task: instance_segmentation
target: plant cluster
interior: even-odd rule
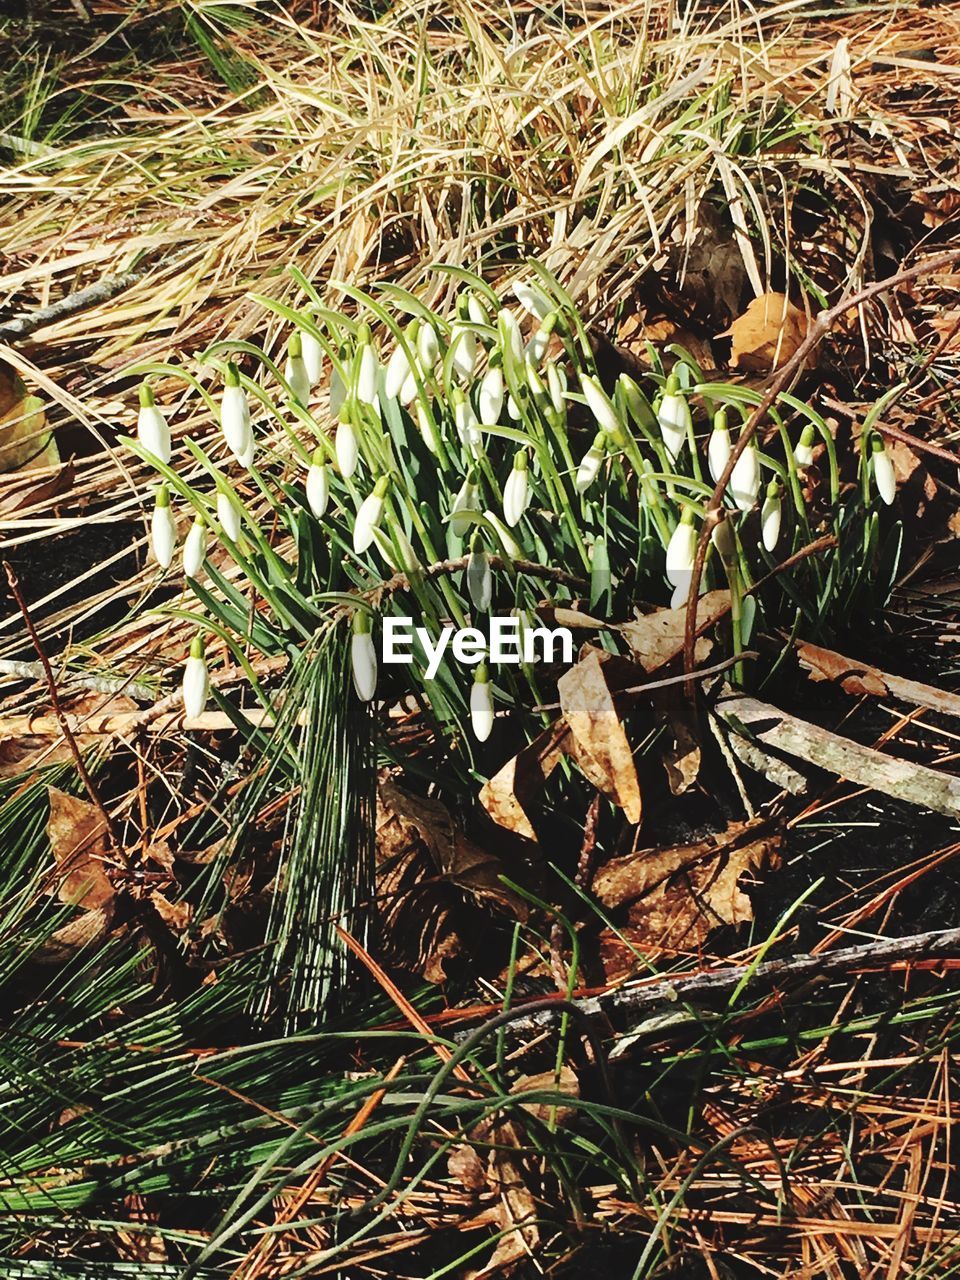
[[[507,304],[481,277],[447,266],[461,284],[452,314],[441,316],[408,291],[386,283],[375,295],[342,286],[357,314],[333,311],[300,276],[308,303],[299,311],[261,297],[291,325],[283,368],[253,344],[219,342],[200,358],[223,381],[219,403],[196,374],[171,366],[149,366],[144,373],[176,373],[190,381],[219,418],[228,461],[218,462],[188,438],[195,476],[173,464],[169,426],[147,381],[142,386],[136,450],[161,473],[152,519],[152,554],[164,570],[172,565],[178,540],[173,497],[194,516],[182,545],[182,566],[202,607],[197,626],[222,638],[269,709],[271,702],[250,668],[249,651],[297,653],[315,634],[350,615],[352,683],[360,700],[371,701],[379,692],[376,629],[381,615],[418,616],[430,635],[514,611],[522,628],[534,625],[546,591],[552,604],[580,605],[604,619],[626,619],[637,606],[686,604],[704,508],[760,393],[738,384],[707,381],[689,353],[676,346],[670,372],[651,347],[651,372],[642,384],[625,372],[604,386],[579,311],[557,279],[535,261]],[[735,465],[700,587],[729,588],[733,652],[741,651],[758,625],[816,636],[837,628],[867,601],[886,597],[898,553],[898,529],[882,540],[878,507],[895,499],[895,477],[881,436],[872,429],[882,401],[863,425],[856,483],[842,478],[833,435],[816,408],[785,392],[769,414],[773,429],[762,445],[751,439]],[[428,679],[428,652],[415,642],[412,664],[391,678],[390,698],[412,697],[446,746],[470,752],[491,734],[497,706],[524,711],[542,700],[542,673],[533,665],[493,671],[481,653],[471,674],[444,664]],[[256,442],[255,422],[263,417],[279,421],[302,468],[296,479]],[[202,712],[210,687],[199,634],[185,666],[183,688],[188,715]],[[247,593],[206,555],[211,534],[223,542],[250,589]],[[231,467],[264,499],[267,518],[241,499]],[[818,556],[795,555],[825,533],[834,536]],[[268,375],[264,382],[240,370],[242,360]],[[602,643],[617,648],[613,628]]]

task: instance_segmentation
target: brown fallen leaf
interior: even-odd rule
[[[654,696],[655,713],[669,724],[672,741],[668,741],[662,756],[671,793],[676,796],[682,795],[693,786],[699,775],[701,763],[701,751],[695,723],[695,704],[683,697],[679,687],[659,691]]]
[[[44,478],[35,477],[35,467],[31,465],[23,474],[0,474],[0,515],[10,517],[17,511],[46,503],[52,498],[71,489],[75,475],[75,469],[72,461],[64,465],[51,469],[51,473]]]
[[[656,671],[675,659],[683,651],[686,622],[686,606],[675,609],[661,609],[620,626],[620,630],[635,657],[648,674]],[[705,594],[697,602],[697,630],[713,625],[730,610],[730,598],[728,590],[715,590]],[[710,641],[704,636],[697,641],[695,656],[698,663],[705,661],[710,652]]]
[[[727,329],[716,336],[732,338],[731,366],[736,368],[760,372],[768,372],[787,362],[795,353],[807,335],[808,329],[807,316],[781,293],[767,292],[752,300],[744,313],[738,316]]]
[[[98,809],[90,802],[70,795],[51,786],[48,791],[50,809],[46,832],[57,864],[57,879],[56,892],[61,902],[75,905],[82,903],[88,910],[111,906],[115,896],[114,887],[105,869],[107,858],[107,844],[105,823]]]
[[[753,918],[750,900],[739,885],[743,875],[777,865],[781,835],[762,819],[743,824],[732,824],[726,831],[706,840],[671,848],[641,850],[609,861],[594,876],[593,891],[607,909],[627,908],[627,922],[618,933],[606,929],[600,936],[601,959],[606,980],[612,982],[632,972],[638,965],[634,947],[647,958],[700,948],[714,929],[724,924],[740,924]]]
[[[378,788],[377,833],[377,896],[383,904],[383,922],[386,948],[394,961],[436,983],[447,980],[446,965],[460,953],[462,944],[456,920],[463,907],[464,895],[523,920],[528,914],[526,904],[501,883],[502,862],[475,844],[457,827],[446,807],[437,801],[411,795],[387,779]]]
[[[525,1145],[515,1125],[509,1121],[495,1121],[491,1126],[489,1139],[494,1146],[488,1158],[487,1181],[498,1200],[497,1217],[501,1233],[489,1261],[481,1268],[465,1273],[464,1280],[485,1280],[529,1256],[540,1241],[536,1202],[523,1177],[524,1167],[522,1152]]]
[[[571,755],[590,782],[623,810],[630,824],[638,824],[642,816],[642,800],[631,748],[605,676],[604,666],[597,651],[591,650],[559,679],[558,687],[561,709],[571,734]]]
[[[0,473],[21,469],[54,466],[59,462],[59,454],[52,430],[48,429],[42,402],[38,397],[27,395],[26,388],[19,376],[6,365],[0,364]]]
[[[561,758],[569,750],[570,738],[566,721],[561,717],[511,759],[481,789],[479,800],[493,821],[520,836],[535,841],[537,837],[528,812],[531,803],[540,793]]]

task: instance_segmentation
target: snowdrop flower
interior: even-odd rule
[[[890,505],[894,502],[896,495],[896,477],[892,461],[885,448],[884,441],[879,435],[875,434],[871,442],[873,474],[878,494],[886,505]]]
[[[323,450],[318,447],[314,453],[308,472],[306,482],[306,493],[308,505],[312,513],[319,519],[323,518],[328,508],[330,495],[329,478]]]
[[[522,549],[513,537],[509,529],[495,513],[486,509],[483,513],[484,518],[492,527],[496,533],[504,552],[508,559],[512,560],[523,559]]]
[[[752,439],[746,446],[734,466],[730,481],[730,487],[733,498],[739,509],[743,511],[750,510],[755,504],[759,495],[761,480],[760,456]]]
[[[674,462],[682,449],[692,425],[691,411],[685,397],[680,393],[677,375],[671,374],[667,381],[657,414],[658,422],[670,462]]]
[[[206,524],[202,517],[198,515],[195,519],[185,539],[182,558],[184,575],[195,579],[199,577],[206,554],[207,544],[207,529]]]
[[[803,429],[797,446],[794,452],[794,459],[798,468],[803,469],[809,467],[813,461],[813,452],[815,437],[815,427],[811,424],[807,424]]]
[[[356,554],[361,554],[366,551],[374,540],[374,530],[378,528],[383,515],[386,495],[390,480],[385,476],[379,478],[372,493],[364,499],[358,511],[353,531],[353,549]]]
[[[478,509],[479,490],[475,481],[474,474],[471,470],[455,498],[451,508],[450,528],[457,537],[463,537],[472,523],[471,519],[460,514],[465,511],[474,511]]]
[[[383,383],[385,395],[390,399],[399,398],[411,374],[410,360],[404,347],[398,343],[391,355],[387,364]]]
[[[299,333],[295,333],[288,339],[287,350],[287,357],[284,370],[284,376],[294,398],[305,406],[309,399],[311,386],[307,371],[302,354],[302,341]]]
[[[520,408],[516,400],[512,394],[508,394],[506,402],[507,412],[511,420],[516,421],[520,421],[522,416]]]
[[[531,283],[515,282],[511,287],[514,294],[520,304],[530,315],[539,320],[544,320],[554,307],[549,298],[540,287]]]
[[[239,374],[235,364],[231,361],[227,366],[220,411],[220,425],[227,444],[233,454],[244,467],[249,467],[253,459],[254,445],[249,406],[240,384]]]
[[[765,549],[772,554],[779,540],[781,526],[782,506],[780,485],[778,481],[772,480],[768,486],[765,499],[761,511],[761,525],[762,541]]]
[[[462,325],[454,325],[451,336],[452,361],[454,370],[466,382],[472,377],[477,357],[477,341],[475,333],[470,329]]]
[[[675,588],[671,602],[671,607],[676,608],[688,598],[696,555],[698,536],[693,524],[693,514],[686,508],[669,541],[666,551],[666,575],[671,585]]]
[[[538,365],[546,352],[558,318],[557,311],[551,311],[547,316],[542,324],[529,339],[526,349],[526,357]]]
[[[217,496],[217,517],[225,536],[235,544],[239,541],[241,530],[239,511],[231,495],[222,489]]]
[[[566,414],[566,400],[565,395],[567,388],[567,381],[565,371],[552,361],[547,363],[546,372],[547,386],[553,408],[559,414]]]
[[[595,437],[592,445],[581,461],[576,474],[575,485],[578,492],[583,493],[592,485],[598,474],[605,457],[605,433],[599,432]]]
[[[392,527],[392,540],[380,527],[374,530],[374,542],[390,568],[396,572],[412,573],[421,568],[420,562],[408,537],[400,525]]]
[[[516,454],[511,472],[504,489],[503,500],[504,519],[509,527],[515,527],[523,516],[529,501],[528,457],[525,451],[521,450]]]
[[[463,445],[469,449],[473,449],[480,443],[482,438],[479,430],[477,416],[470,402],[459,389],[455,387],[453,396],[454,412],[454,419],[460,439]]]
[[[417,422],[421,436],[427,448],[433,454],[437,456],[439,449],[436,426],[427,407],[419,400],[416,405]]]
[[[523,342],[518,322],[513,312],[507,308],[502,308],[498,314],[498,326],[501,344],[501,349],[505,352],[509,350],[514,360],[519,364],[523,357]]]
[[[171,443],[169,427],[163,414],[156,404],[151,387],[145,381],[139,388],[139,408],[137,425],[138,439],[142,447],[148,450],[164,464],[169,464],[171,453]]]
[[[491,734],[494,721],[494,709],[488,669],[486,663],[481,663],[476,670],[470,696],[470,705],[471,723],[474,735],[479,742],[485,742]]]
[[[319,382],[321,377],[324,354],[324,350],[318,338],[306,330],[301,330],[301,352],[304,365],[311,388]]]
[[[357,364],[356,387],[356,397],[359,402],[372,407],[376,405],[379,379],[379,365],[374,347],[371,342],[367,341],[361,344]]]
[[[481,613],[489,610],[492,598],[492,573],[489,558],[484,548],[481,535],[478,530],[473,537],[465,575],[468,593],[475,609]]]
[[[189,654],[185,664],[182,685],[183,702],[186,718],[195,719],[203,713],[209,696],[209,676],[204,654],[204,643],[201,636],[195,636],[191,643]]]
[[[725,410],[719,408],[714,416],[713,428],[708,444],[708,465],[710,474],[715,483],[719,481],[732,451],[732,444]]]
[[[434,327],[429,322],[422,322],[420,326],[417,339],[419,356],[423,369],[428,372],[433,370],[439,358],[440,352],[439,341]]]
[[[352,423],[346,420],[342,420],[338,423],[335,439],[335,452],[339,469],[344,479],[348,479],[353,476],[357,468],[359,455],[358,443],[356,433]]]
[[[377,658],[371,631],[371,618],[365,610],[359,608],[353,616],[351,643],[351,664],[354,687],[359,699],[366,702],[373,698],[377,682]]]
[[[602,389],[598,380],[590,375],[582,375],[581,380],[581,387],[589,408],[601,430],[608,433],[614,434],[620,431],[621,424],[613,404]]]
[[[527,354],[524,358],[524,373],[527,385],[536,402],[541,403],[547,400],[547,390],[535,364]]]
[[[157,489],[154,509],[151,524],[151,544],[153,556],[162,569],[167,569],[172,562],[176,541],[176,525],[171,511],[169,491],[166,484],[161,484]]]
[[[467,299],[466,303],[467,313],[471,321],[475,324],[487,326],[490,324],[490,319],[486,309],[483,303],[473,292],[467,294]]]
[[[503,405],[504,393],[503,377],[501,368],[497,366],[488,369],[481,381],[478,396],[479,418],[480,423],[485,426],[494,426],[498,424]]]

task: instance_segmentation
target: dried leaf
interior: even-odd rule
[[[686,623],[686,606],[675,609],[662,609],[621,626],[620,630],[637,660],[648,674],[658,670],[669,663],[683,651]],[[697,630],[708,627],[725,615],[730,607],[729,590],[717,590],[706,593],[697,602]],[[702,637],[697,641],[695,656],[697,663],[704,662],[709,655],[711,646],[708,639]]]
[[[57,465],[59,456],[52,430],[46,430],[46,420],[42,401],[36,397],[27,395],[25,386],[19,376],[5,365],[0,365],[0,472]]]
[[[490,1139],[495,1145],[489,1156],[487,1181],[498,1198],[497,1217],[502,1233],[487,1264],[478,1270],[467,1272],[463,1280],[483,1280],[528,1257],[539,1242],[536,1203],[522,1176],[523,1166],[521,1150],[524,1145],[514,1125],[506,1120],[492,1125]]]
[[[0,779],[25,775],[38,768],[72,760],[73,756],[69,745],[62,739],[56,740],[47,735],[22,735],[16,738],[8,737],[0,738]],[[88,693],[70,701],[65,708],[71,716],[80,717],[99,712],[107,704],[119,714],[136,711],[138,705],[124,695]],[[73,734],[81,751],[104,741],[94,735],[81,732]]]
[[[107,847],[105,823],[96,806],[52,787],[48,787],[50,811],[46,832],[57,864],[58,880],[56,893],[62,903],[83,904],[89,910],[112,905],[115,895],[114,887],[104,868]]]
[[[575,1071],[568,1064],[563,1064],[558,1075],[552,1070],[534,1074],[519,1076],[510,1091],[515,1094],[532,1091],[545,1091],[567,1095],[572,1098],[578,1098],[580,1094],[579,1081]],[[524,1103],[521,1108],[545,1124],[554,1118],[557,1124],[563,1126],[570,1124],[575,1119],[576,1113],[574,1108],[546,1102]]]
[[[484,1190],[487,1184],[486,1166],[473,1146],[465,1143],[452,1148],[447,1160],[447,1172],[452,1181],[468,1192],[478,1193]]]
[[[642,814],[642,800],[632,752],[607,682],[603,664],[597,651],[592,650],[560,678],[558,685],[561,708],[572,738],[572,756],[590,782],[623,810],[629,822],[639,824]]]
[[[807,335],[808,321],[805,313],[791,303],[783,293],[767,292],[752,300],[746,311],[735,319],[728,329],[716,336],[732,338],[731,367],[761,372],[767,372],[787,362],[795,353]]]
[[[547,780],[562,757],[569,749],[569,732],[565,720],[560,718],[504,765],[499,772],[484,785],[479,796],[481,803],[494,822],[522,837],[535,841],[537,836],[527,811],[531,803],[542,790]]]
[[[610,861],[594,877],[593,890],[607,909],[627,908],[627,922],[619,938],[612,930],[601,934],[601,959],[608,982],[630,973],[637,966],[633,947],[650,959],[663,952],[696,951],[715,928],[723,924],[738,924],[752,919],[751,902],[739,884],[743,875],[777,863],[781,836],[764,821],[732,825],[717,837],[673,848],[641,850]]]

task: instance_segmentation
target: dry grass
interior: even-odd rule
[[[148,59],[108,46],[118,70],[105,76],[98,32],[59,59],[26,47],[6,81],[17,85],[0,117],[5,215],[0,233],[0,303],[27,312],[118,272],[141,268],[142,278],[110,301],[46,328],[0,354],[44,401],[72,473],[55,467],[8,479],[0,490],[2,553],[43,586],[31,595],[43,638],[73,669],[163,683],[184,650],[182,623],[142,616],[156,573],[143,557],[145,468],[114,444],[135,419],[135,369],[147,362],[188,361],[220,338],[279,345],[279,321],[250,295],[296,302],[291,263],[337,302],[336,281],[395,280],[440,302],[445,284],[430,265],[457,262],[499,279],[533,253],[550,266],[601,329],[626,331],[708,339],[728,323],[736,300],[785,285],[815,311],[846,281],[882,277],[905,257],[944,242],[960,200],[957,118],[960,17],[948,4],[908,14],[881,4],[826,16],[802,0],[761,9],[653,2],[492,8],[459,1],[399,3],[378,18],[352,7],[232,5],[232,27],[217,30],[218,6],[188,6],[226,65],[217,66],[188,30]],[[823,1023],[776,1030],[769,1005],[732,1022],[722,1051],[708,1027],[692,1050],[652,1043],[630,1103],[648,1105],[663,1072],[691,1076],[711,1062],[711,1092],[697,1097],[697,1133],[736,1167],[696,1169],[696,1154],[650,1140],[645,1153],[653,1214],[641,1215],[612,1184],[589,1187],[590,1219],[577,1247],[551,1242],[547,1262],[569,1276],[602,1237],[635,1237],[634,1273],[703,1276],[871,1277],[948,1276],[959,1266],[952,1129],[958,1119],[951,1005],[944,998],[932,1039],[910,1043],[913,975],[903,975],[903,1021],[861,1007],[861,980],[831,993]],[[386,1233],[355,1253],[356,1274],[413,1274],[403,1255],[444,1230],[463,1234],[451,1258],[502,1224],[500,1196],[455,1189],[439,1164]],[[860,315],[858,328],[838,338],[838,362],[863,398],[916,358],[940,293],[922,291]],[[883,928],[891,903],[956,854],[941,849],[826,911],[832,928]],[[306,1177],[285,1190],[307,1217],[365,1199],[381,1174],[359,1154],[342,1181],[320,1190]],[[292,1223],[262,1270],[239,1271],[248,1242],[219,1274],[280,1276],[328,1246],[323,1230]],[[158,385],[178,430],[216,451],[214,424],[170,377]],[[95,525],[110,537],[108,556],[79,553],[80,577],[67,583],[39,572],[41,562],[83,542]],[[141,775],[164,785],[163,831],[175,831],[180,794],[163,770],[165,743],[137,746]],[[957,435],[951,390],[923,385],[922,431],[948,443]],[[841,118],[827,112],[829,74],[839,38],[849,41],[851,103]],[[22,617],[11,607],[0,620],[0,655],[23,657]],[[93,122],[49,129],[78,92]],[[135,48],[140,16],[88,0],[105,22],[112,10]],[[45,704],[39,682],[7,702]],[[290,466],[282,431],[273,429],[277,466]],[[132,616],[117,620],[118,577]],[[820,220],[796,216],[811,192]],[[733,214],[719,243],[716,209]],[[133,790],[121,807],[124,821],[136,810]]]

